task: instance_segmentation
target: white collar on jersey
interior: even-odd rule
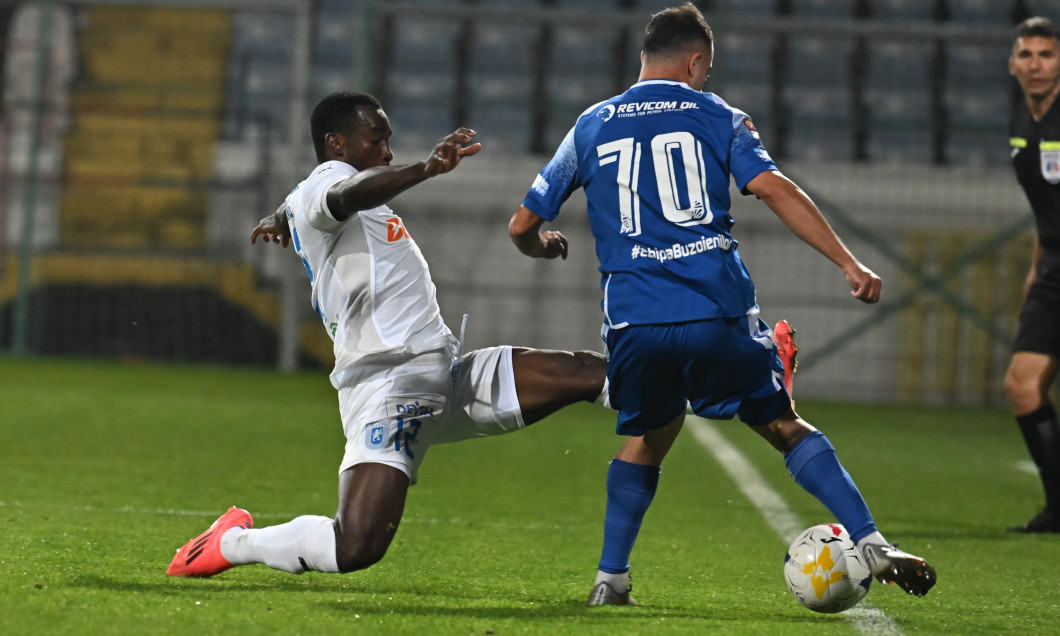
[[[652,84],[663,84],[681,86],[689,90],[694,90],[687,83],[674,80],[658,79],[648,79],[635,83],[633,87]]]

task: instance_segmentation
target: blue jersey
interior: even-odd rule
[[[604,292],[602,305],[608,327],[619,328],[632,324],[662,324],[744,315],[756,305],[754,287],[731,235],[729,180],[731,175],[740,191],[760,172],[776,169],[746,114],[731,107],[715,95],[694,90],[684,83],[665,80],[648,80],[637,83],[626,92],[585,111],[535,181],[522,205],[546,220],[553,221],[569,195],[578,188],[585,188]]]

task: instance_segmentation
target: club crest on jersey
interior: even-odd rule
[[[400,218],[396,217],[386,219],[387,225],[387,242],[392,243],[398,241],[404,238],[412,239]]]
[[[1042,177],[1049,183],[1055,185],[1060,183],[1060,150],[1040,150],[1040,162]]]
[[[374,423],[367,427],[365,443],[368,449],[378,450],[388,446],[390,439],[390,423],[386,421]]]

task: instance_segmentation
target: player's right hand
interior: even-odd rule
[[[860,263],[855,261],[853,265],[843,270],[851,289],[851,294],[855,298],[869,304],[875,303],[879,301],[882,289],[882,281],[877,275]]]
[[[540,258],[552,259],[559,257],[565,260],[568,254],[568,239],[561,232],[555,231],[547,231],[539,233],[543,250]]]

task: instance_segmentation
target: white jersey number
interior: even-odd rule
[[[706,187],[702,145],[690,133],[681,131],[657,135],[650,143],[658,195],[664,216],[667,220],[681,226],[709,224],[713,218]],[[638,192],[641,145],[632,138],[625,138],[597,146],[600,166],[618,161],[617,183],[619,188],[620,233],[636,236],[640,234],[640,196]],[[683,208],[680,182],[684,181],[684,196],[687,203]]]

